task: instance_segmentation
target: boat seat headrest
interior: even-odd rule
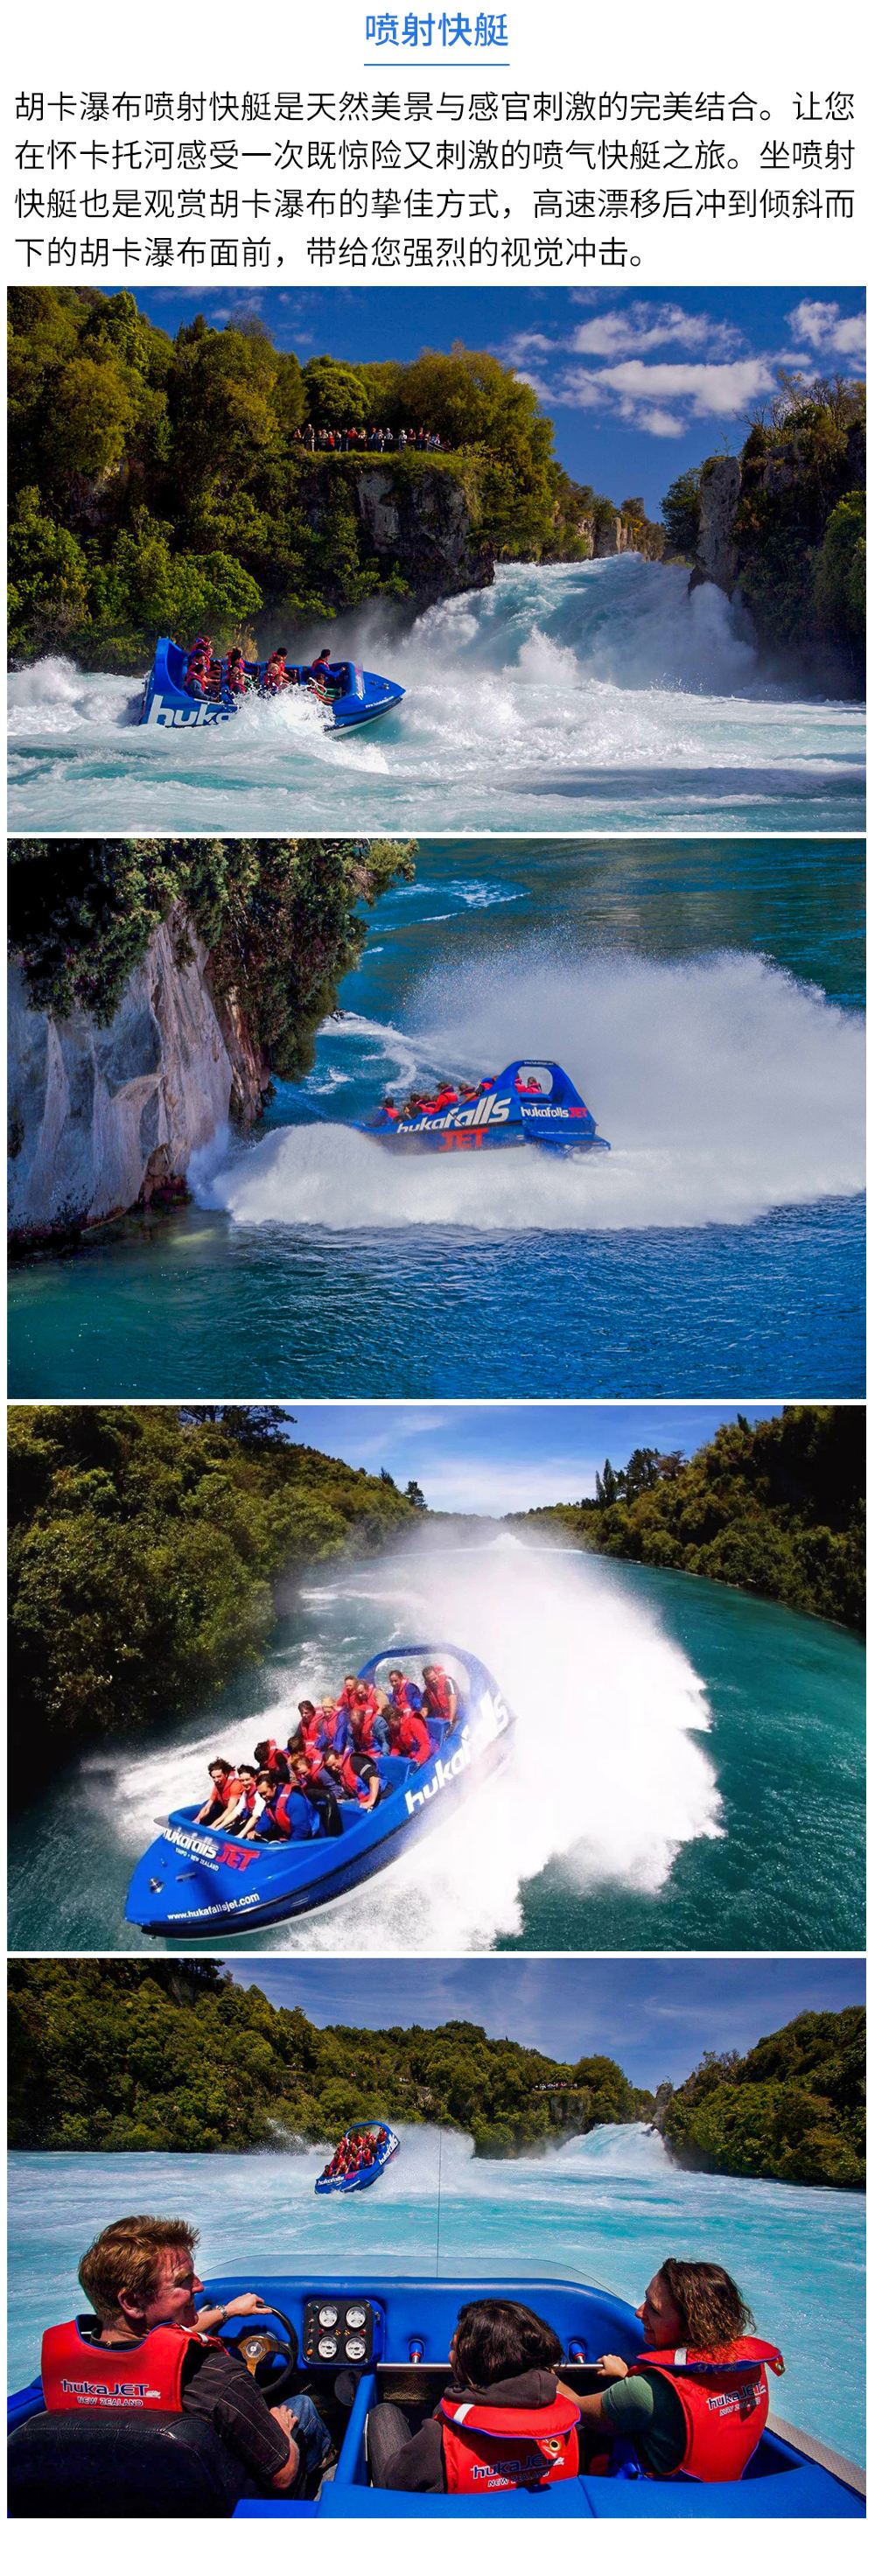
[[[10,2518],[230,2518],[242,2496],[256,2493],[238,2460],[208,2424],[191,2414],[106,2418],[42,2412],[18,2427],[8,2441],[8,2511]]]

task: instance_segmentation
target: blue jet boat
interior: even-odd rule
[[[209,2282],[207,2297],[217,2305],[254,2288],[266,2301],[270,2316],[228,2321],[222,2338],[240,2352],[271,2405],[308,2388],[332,2434],[337,2461],[307,2495],[293,2498],[247,2494],[239,2467],[210,2424],[193,2415],[45,2411],[39,2377],[9,2399],[9,2512],[14,2518],[234,2518],[281,2520],[293,2528],[311,2520],[452,2520],[472,2515],[488,2526],[523,2520],[532,2539],[538,2524],[570,2519],[664,2523],[862,2518],[865,2485],[859,2468],[806,2434],[773,2417],[740,2481],[703,2484],[684,2474],[659,2482],[641,2475],[618,2455],[615,2474],[581,2474],[541,2490],[515,2488],[479,2495],[405,2494],[372,2485],[366,2445],[366,2417],[377,2401],[392,2400],[415,2430],[433,2412],[450,2378],[448,2351],[461,2306],[478,2296],[522,2300],[547,2320],[562,2343],[562,2381],[583,2395],[600,2386],[596,2357],[609,2350],[631,2360],[640,2349],[640,2325],[631,2307],[604,2289],[575,2280],[530,2276],[453,2277],[364,2269],[326,2270],[314,2259],[303,2276],[220,2277]]]
[[[398,1152],[441,1152],[534,1144],[546,1151],[610,1150],[608,1141],[597,1133],[595,1119],[567,1074],[557,1063],[519,1059],[509,1064],[500,1075],[447,1105],[438,1102],[410,1112],[381,1108],[371,1120],[354,1122],[361,1131]]]
[[[367,2188],[374,2182],[399,2150],[400,2141],[387,2123],[371,2122],[355,2123],[346,2130],[330,2163],[315,2182],[314,2189],[318,2195],[346,2194]],[[337,2156],[348,2143],[368,2138],[374,2142],[375,2151],[371,2162],[360,2169],[347,2173],[333,2170]]]
[[[190,655],[167,636],[158,640],[153,666],[144,686],[139,722],[171,729],[223,725],[236,718],[246,698],[222,686],[214,698],[196,698],[187,693],[184,683]],[[314,689],[308,666],[286,665],[292,686],[309,690],[330,709],[334,731],[362,725],[390,711],[405,695],[403,686],[346,661],[326,666],[323,683]],[[256,695],[263,684],[265,663],[247,662],[244,669]]]
[[[452,1646],[395,1645],[367,1661],[357,1678],[384,1684],[391,1667],[441,1661],[456,1684],[460,1706],[454,1724],[429,1720],[432,1756],[419,1766],[399,1755],[375,1756],[381,1784],[377,1805],[367,1813],[351,1801],[340,1804],[341,1832],[333,1837],[320,1830],[315,1813],[306,1839],[258,1843],[197,1825],[197,1806],[172,1811],[159,1836],[136,1865],[126,1899],[125,1920],[157,1938],[189,1942],[258,1928],[325,1904],[393,1862],[411,1842],[436,1824],[504,1759],[514,1720],[496,1683],[479,1659]]]

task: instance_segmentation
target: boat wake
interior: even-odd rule
[[[495,1673],[518,1717],[512,1747],[504,1768],[432,1834],[359,1889],[314,1914],[272,1927],[259,1937],[265,1947],[336,1954],[487,1949],[522,1928],[521,1886],[557,1859],[570,1887],[588,1891],[619,1882],[646,1894],[662,1887],[684,1842],[722,1833],[720,1796],[706,1741],[711,1720],[704,1688],[683,1650],[666,1636],[656,1616],[585,1559],[550,1557],[507,1535],[477,1550],[439,1549],[433,1541],[356,1571],[343,1586],[343,1602],[354,1612],[357,1636],[390,1643],[412,1633],[467,1640]],[[127,1851],[138,1854],[151,1838],[156,1814],[191,1799],[217,1743],[215,1725],[169,1754],[126,1757],[108,1782],[105,1755],[83,1770],[82,1788],[111,1816]],[[315,1643],[296,1652],[291,1670],[271,1676],[269,1697],[248,1732],[289,1734],[300,1698],[328,1687],[324,1654]],[[331,1606],[331,1587],[319,1586],[306,1597],[307,1613]]]
[[[192,1174],[200,1204],[225,1210],[236,1224],[384,1236],[394,1229],[447,1227],[493,1236],[750,1223],[770,1209],[854,1195],[864,1187],[863,1021],[756,955],[728,953],[682,965],[625,957],[564,964],[535,943],[501,963],[425,978],[414,994],[408,1030],[355,1018],[325,1024],[316,1075],[305,1099],[319,1119],[278,1128],[228,1155],[221,1137]],[[350,1059],[358,1086],[400,1087],[446,1069],[473,1078],[512,1059],[521,1048],[563,1063],[579,1083],[613,1152],[565,1159],[532,1152],[402,1159],[332,1118]]]

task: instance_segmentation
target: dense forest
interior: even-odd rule
[[[516,1517],[521,1528],[550,1529],[597,1553],[708,1577],[860,1629],[864,1623],[865,1577],[864,1476],[865,1421],[861,1408],[798,1405],[753,1425],[742,1416],[725,1425],[688,1461],[679,1451],[636,1450],[623,1470],[606,1461],[593,1499],[542,1508]]]
[[[656,2118],[671,2152],[689,2168],[738,2175],[766,2175],[787,2182],[857,2187],[865,2183],[865,2011],[861,2005],[840,2012],[806,2013],[757,2044],[746,2056],[707,2054],[695,2072],[675,2092],[666,2087]]]
[[[175,912],[182,945],[190,923],[209,951],[211,988],[219,1006],[232,1000],[243,1014],[253,1045],[275,1074],[296,1079],[312,1063],[315,1031],[336,1003],[338,984],[361,956],[367,929],[358,907],[373,904],[393,880],[413,877],[415,843],[366,840],[262,839],[103,840],[11,840],[8,845],[8,937],[10,949],[21,957],[33,1002],[63,1018],[78,1009],[103,1025],[112,1018],[130,976],[159,925]]]
[[[171,339],[139,313],[133,294],[43,286],[11,289],[9,300],[10,504],[9,649],[19,658],[58,648],[122,669],[136,668],[160,631],[184,638],[205,627],[221,648],[254,634],[260,620],[320,619],[382,594],[402,601],[416,592],[403,562],[379,559],[356,493],[362,471],[385,462],[395,498],[415,516],[417,487],[424,487],[426,514],[440,511],[441,477],[461,491],[472,537],[481,544],[487,580],[494,557],[534,559],[588,555],[601,522],[617,520],[616,506],[570,480],[553,456],[553,429],[529,384],[490,354],[456,345],[450,355],[424,350],[414,363],[352,364],[278,351],[257,316],[241,315],[217,331],[199,316]],[[365,429],[374,422],[394,435],[425,429],[441,439],[437,452],[311,453],[301,430]],[[662,544],[637,501],[626,506],[627,542]]]
[[[9,2146],[61,2150],[234,2150],[331,2140],[352,2120],[377,2116],[462,2130],[472,2137],[477,2155],[499,2158],[586,2132],[598,2124],[656,2120],[672,2156],[695,2169],[853,2187],[864,2181],[865,2014],[862,2008],[803,2016],[759,2042],[745,2057],[711,2055],[677,2090],[662,2085],[656,2097],[631,2084],[616,2061],[601,2054],[566,2063],[465,2022],[381,2030],[313,2025],[300,2005],[276,2008],[256,1986],[240,1987],[220,1962],[16,1960],[9,1969]]]
[[[806,384],[784,373],[778,393],[751,426],[739,458],[740,480],[732,537],[735,547],[738,585],[762,645],[795,652],[802,643],[834,648],[863,683],[866,587],[865,486],[865,387],[843,379]],[[710,461],[677,477],[662,503],[669,552],[694,560],[697,553]]]
[[[332,2140],[354,2119],[378,2116],[466,2131],[479,2155],[502,2156],[582,2132],[603,2121],[627,2122],[651,2116],[654,2097],[633,2087],[612,2059],[594,2055],[566,2065],[510,2040],[493,2040],[476,2024],[453,2021],[437,2028],[316,2028],[301,2008],[275,2008],[257,1987],[241,1987],[217,1964],[40,1960],[14,1963],[10,1971],[9,2144],[17,2147],[199,2151]]]
[[[317,1563],[376,1550],[417,1520],[419,1505],[398,1490],[388,1473],[373,1477],[288,1438],[289,1418],[273,1407],[198,1407],[196,1417],[174,1406],[17,1406],[9,1413],[9,1745],[14,1798],[38,1793],[28,1748],[39,1741],[42,1765],[106,1734],[133,1738],[160,1718],[218,1692],[233,1674],[259,1657],[275,1621],[279,1583]]]

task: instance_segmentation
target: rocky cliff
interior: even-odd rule
[[[735,525],[742,488],[742,473],[739,459],[733,456],[717,456],[707,462],[702,471],[699,489],[699,525],[696,558],[690,582],[691,589],[706,581],[714,582],[731,598],[739,573],[739,551],[735,533]]]
[[[408,480],[391,462],[358,472],[354,486],[356,510],[364,553],[375,558],[383,574],[397,564],[412,596],[422,608],[464,591],[490,585],[495,577],[492,546],[473,529],[468,499],[462,482],[444,468],[424,469]]]
[[[9,1223],[12,1240],[24,1244],[84,1230],[140,1204],[182,1196],[191,1156],[208,1142],[232,1112],[250,1120],[256,1115],[269,1078],[234,1000],[218,1006],[211,995],[207,951],[178,906],[151,938],[108,1025],[102,1026],[80,1009],[65,1017],[32,1006],[21,963],[13,957],[9,972]]]

